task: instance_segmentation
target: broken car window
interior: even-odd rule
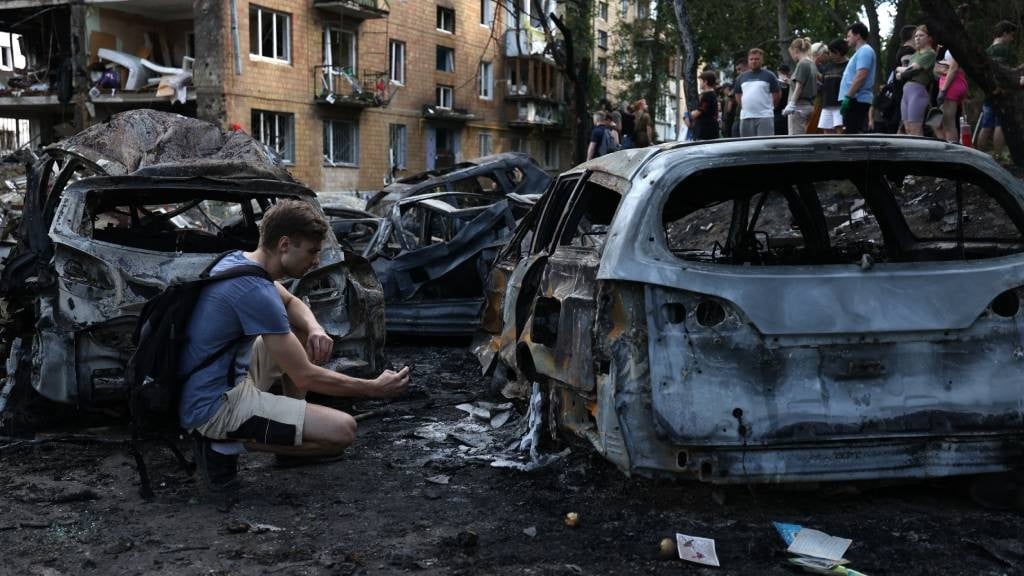
[[[982,175],[951,171],[939,164],[880,162],[872,163],[811,163],[783,167],[735,167],[698,172],[682,182],[669,198],[662,214],[669,248],[683,259],[743,265],[831,264],[860,262],[866,255],[877,261],[920,261],[992,257],[1024,251],[1020,227],[1024,215],[1006,191]]]
[[[598,246],[603,243],[603,239],[613,219],[621,197],[618,192],[607,188],[589,180],[584,186],[573,206],[573,211],[564,225],[559,244],[577,246]]]
[[[117,202],[111,205],[94,198],[86,207],[81,224],[81,232],[96,240],[131,247],[166,252],[187,252],[216,253],[232,249],[254,249],[258,240],[258,229],[255,222],[247,222],[242,205],[238,202],[203,199],[197,199],[161,204],[136,204]]]

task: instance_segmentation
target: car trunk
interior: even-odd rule
[[[689,291],[647,286],[648,331],[659,336],[648,341],[651,361],[651,400],[656,429],[674,445],[692,448],[781,448],[801,446],[835,446],[819,457],[834,458],[861,442],[985,436],[1019,432],[1024,426],[1024,346],[1018,287],[1024,282],[1024,268],[1015,259],[926,269],[905,265],[880,265],[869,271],[840,266],[809,269],[801,276],[744,272],[700,275],[688,284]],[[899,450],[900,456],[880,466],[877,458],[861,462],[876,477],[910,464],[910,454]],[[760,474],[755,457],[750,459],[748,474]]]

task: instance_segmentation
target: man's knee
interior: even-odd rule
[[[334,414],[326,430],[325,439],[327,443],[338,446],[342,449],[351,445],[355,440],[357,429],[357,424],[355,420],[351,415],[339,411]]]

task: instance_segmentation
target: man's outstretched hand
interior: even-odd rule
[[[307,356],[311,362],[317,365],[321,365],[330,359],[333,350],[334,342],[332,338],[326,334],[322,328],[318,328],[310,331],[306,344],[306,350]]]
[[[386,370],[370,382],[373,384],[368,395],[375,397],[389,397],[398,395],[405,391],[410,381],[410,368],[407,366],[397,372],[392,370]]]

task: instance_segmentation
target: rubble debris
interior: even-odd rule
[[[537,533],[537,529],[535,526],[531,526],[524,529],[523,528],[523,533],[531,538],[532,538],[536,537]]]
[[[579,525],[580,519],[579,514],[575,512],[569,512],[564,515],[563,522],[566,526],[575,528]]]
[[[845,563],[843,556],[847,549],[852,544],[852,540],[831,536],[823,532],[801,527],[787,549],[790,553],[828,560],[838,563]]]
[[[677,556],[677,545],[675,539],[666,537],[661,540],[659,544],[658,558],[662,560],[668,560]]]
[[[458,409],[468,413],[475,418],[489,423],[492,428],[499,428],[509,420],[514,406],[510,403],[497,404],[484,401],[479,401],[472,403],[465,403],[454,406]]]
[[[715,547],[715,541],[711,539],[676,533],[676,542],[679,558],[688,561],[701,564],[719,567],[720,566]]]
[[[425,478],[426,481],[434,484],[443,485],[448,485],[450,481],[450,476],[446,475],[438,475]]]

